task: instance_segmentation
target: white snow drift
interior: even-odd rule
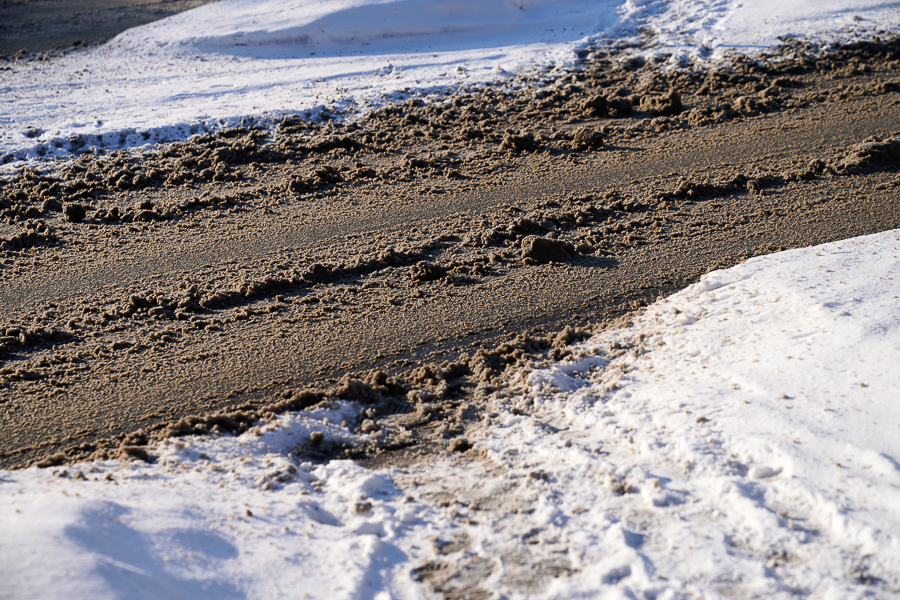
[[[830,36],[836,40],[848,40],[882,31],[900,30],[900,6],[873,0],[823,0],[739,2],[716,0],[492,0],[453,2],[426,0],[224,0],[125,32],[103,46],[70,53],[46,62],[12,62],[0,77],[0,161],[8,166],[44,159],[65,158],[88,149],[131,148],[186,138],[197,132],[249,123],[265,125],[291,113],[318,119],[322,110],[354,115],[409,95],[430,95],[498,81],[520,86],[510,75],[533,74],[533,85],[541,85],[540,69],[566,69],[576,66],[576,52],[588,46],[626,39],[648,44],[640,53],[670,53],[673,64],[687,59],[719,57],[731,50],[752,51],[777,45],[779,36]]]

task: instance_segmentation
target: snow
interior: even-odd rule
[[[811,37],[830,35],[835,41],[855,39],[881,30],[900,31],[900,6],[873,0],[819,0],[738,2],[721,0],[531,0],[440,2],[432,0],[224,0],[126,31],[102,46],[75,51],[46,61],[10,62],[0,84],[0,162],[8,163],[4,170],[41,160],[65,159],[85,150],[133,149],[184,139],[196,133],[246,124],[269,126],[284,116],[298,114],[314,120],[330,113],[352,117],[410,95],[435,96],[488,84],[518,86],[529,76],[531,85],[542,85],[544,69],[563,71],[577,66],[577,52],[593,44],[646,41],[637,29],[652,33],[645,47],[631,52],[671,55],[672,65],[695,59],[718,59],[732,51],[762,50],[776,45],[780,36]]]
[[[0,473],[0,598],[425,598],[429,576],[457,573],[441,584],[508,598],[744,597],[889,598],[900,592],[900,373],[900,231],[894,231],[756,258],[728,270],[712,272],[697,283],[650,306],[625,327],[603,332],[575,347],[571,358],[520,374],[506,400],[496,397],[484,427],[467,435],[476,449],[393,470],[369,471],[349,461],[302,462],[291,451],[316,430],[335,443],[355,438],[341,423],[355,418],[357,408],[346,403],[282,417],[238,437],[188,437],[162,444],[156,464],[107,462]]]
[[[114,461],[0,472],[0,599],[211,598],[424,598],[429,587],[484,591],[484,597],[603,598],[757,597],[888,598],[900,595],[900,377],[895,366],[900,362],[900,230],[762,257],[720,272],[648,308],[626,327],[605,332],[579,345],[571,358],[522,375],[509,390],[514,400],[496,399],[483,427],[467,435],[475,448],[464,455],[443,455],[402,469],[370,471],[348,461],[305,462],[293,453],[297,444],[322,431],[327,443],[351,444],[360,439],[342,424],[357,419],[357,407],[345,402],[279,418],[238,437],[187,437],[161,444],[155,464]],[[67,158],[80,147],[136,148],[242,122],[265,125],[285,114],[320,116],[323,108],[351,116],[410,94],[434,94],[495,82],[518,85],[516,76],[576,66],[576,51],[592,44],[634,39],[638,27],[654,32],[651,43],[635,52],[672,54],[671,61],[718,59],[732,51],[770,48],[780,36],[853,38],[899,27],[900,7],[872,0],[725,1],[685,0],[462,2],[379,0],[227,0],[123,33],[106,44],[51,59],[10,63],[0,85],[0,153],[16,164],[43,156]]]
[[[236,439],[184,439],[165,444],[155,465],[102,463],[55,470],[3,473],[0,555],[0,597],[19,600],[30,598],[99,598],[198,599],[311,597],[334,598],[373,597],[390,577],[392,585],[403,587],[403,576],[393,577],[393,570],[407,558],[393,543],[420,520],[414,509],[406,506],[388,474],[371,473],[348,461],[334,461],[326,465],[296,464],[288,455],[295,445],[312,431],[323,431],[330,440],[347,434],[327,421],[338,422],[351,416],[353,408],[336,403],[333,409],[288,416]],[[371,506],[365,510],[356,507],[363,500]]]

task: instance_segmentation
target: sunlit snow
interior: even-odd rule
[[[515,401],[498,401],[468,454],[375,473],[346,460],[320,464],[298,461],[289,452],[314,430],[342,440],[354,437],[341,423],[356,414],[352,403],[282,416],[239,437],[188,437],[163,443],[154,464],[107,462],[0,472],[0,599],[207,598],[424,598],[426,575],[449,564],[470,575],[457,582],[498,598],[895,597],[900,591],[900,266],[900,233],[895,231],[762,257],[720,272],[646,309],[632,324],[585,341],[568,361],[524,374],[514,385]],[[785,2],[480,2],[462,14],[438,2],[240,2],[228,0],[124,33],[104,46],[42,63],[19,63],[3,74],[0,150],[21,159],[67,151],[71,136],[99,136],[111,148],[188,136],[192,126],[210,127],[326,106],[358,111],[396,96],[507,78],[541,66],[572,66],[577,48],[602,38],[631,35],[638,24],[656,28],[660,48],[681,48],[684,56],[712,57],[728,48],[770,47],[779,35],[852,35],[900,25],[896,4],[865,1]]]
[[[900,29],[900,6],[869,0],[727,2],[719,0],[525,0],[445,2],[430,0],[224,0],[126,31],[102,46],[73,52],[49,61],[12,62],[0,79],[0,168],[32,161],[71,157],[73,152],[137,147],[184,139],[195,133],[242,125],[268,126],[285,116],[297,114],[312,119],[334,114],[352,117],[376,107],[414,95],[426,96],[493,83],[518,85],[514,77],[529,76],[531,85],[541,85],[544,70],[575,68],[578,50],[625,40],[649,44],[633,52],[670,55],[672,65],[688,60],[715,58],[734,50],[747,52],[773,47],[780,37],[825,37],[838,40]]]

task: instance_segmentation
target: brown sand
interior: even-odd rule
[[[81,158],[51,177],[30,171],[0,187],[0,396],[0,467],[122,455],[152,458],[152,439],[179,434],[243,432],[255,419],[339,397],[371,404],[360,426],[381,432],[370,448],[334,448],[310,441],[310,456],[350,455],[370,464],[403,460],[429,449],[467,450],[460,436],[480,418],[481,401],[513,367],[566,354],[565,344],[714,270],[761,254],[900,227],[900,92],[897,41],[885,41],[763,67],[744,60],[708,74],[663,74],[651,65],[617,66],[600,51],[585,56],[584,71],[559,80],[553,90],[510,95],[494,90],[429,105],[414,101],[380,111],[352,126],[285,121],[276,133],[242,129],[206,136],[136,158],[123,153]]]

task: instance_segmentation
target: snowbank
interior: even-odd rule
[[[589,549],[599,558],[571,580],[571,590],[594,590],[598,576],[638,594],[664,590],[756,597],[779,597],[799,593],[828,598],[889,597],[900,591],[900,374],[895,367],[900,351],[900,232],[892,232],[754,259],[734,268],[709,274],[701,282],[651,307],[628,329],[606,333],[585,345],[586,358],[529,375],[526,401],[534,403],[531,421],[548,423],[565,433],[560,436],[541,435],[531,422],[511,423],[507,442],[495,436],[490,446],[497,457],[516,447],[553,476],[550,488],[559,491],[561,513],[586,506],[585,519],[625,532],[614,544]],[[597,492],[605,485],[621,498]],[[574,522],[563,528],[573,534],[581,528]],[[583,488],[583,481],[599,482],[592,490]]]
[[[16,64],[0,97],[6,108],[0,116],[0,156],[8,154],[6,161],[68,155],[70,150],[98,146],[108,149],[139,146],[186,138],[196,132],[254,122],[264,125],[291,113],[316,118],[322,109],[357,114],[411,94],[424,95],[509,77],[513,73],[539,66],[565,67],[574,63],[575,52],[589,36],[619,24],[618,0],[565,2],[558,0],[447,3],[430,0],[281,2],[276,0],[224,0],[125,32],[99,48],[62,57],[50,63]]]
[[[236,439],[190,438],[165,444],[155,465],[108,462],[42,471],[0,472],[0,598],[14,600],[53,598],[82,599],[120,598],[166,600],[253,598],[373,598],[380,590],[413,585],[401,568],[410,559],[395,543],[421,521],[414,506],[408,506],[388,474],[371,473],[346,460],[320,465],[291,461],[290,451],[313,432],[325,433],[325,443],[339,441],[349,434],[336,424],[352,416],[353,408],[336,402],[333,409],[288,416]]]
[[[317,55],[372,55],[477,50],[490,48],[514,55],[516,46],[540,43],[553,44],[569,42],[609,28],[618,22],[619,1],[526,0],[502,2],[470,0],[449,3],[430,0],[331,0],[282,2],[277,0],[222,0],[212,4],[125,32],[108,45],[114,50],[139,50],[155,47],[169,47],[189,52],[212,51],[266,58]]]
[[[156,464],[110,462],[0,473],[0,598],[423,598],[426,589],[477,590],[509,597],[745,597],[890,598],[900,592],[900,378],[900,230],[757,258],[731,269],[710,273],[696,284],[648,308],[630,327],[605,332],[580,345],[570,360],[521,375],[514,402],[497,400],[470,452],[393,471],[371,472],[344,460],[317,465],[292,458],[290,450],[316,430],[337,444],[351,435],[337,423],[354,416],[350,404],[289,416],[236,438],[187,438],[166,443]]]
[[[566,69],[577,64],[576,52],[588,45],[624,40],[647,42],[642,53],[672,55],[671,60],[718,57],[732,51],[771,48],[781,36],[817,36],[836,31],[835,40],[900,29],[900,8],[873,0],[734,3],[717,0],[606,0],[598,1],[526,0],[446,2],[431,0],[225,0],[127,31],[100,47],[74,52],[47,62],[13,62],[0,87],[0,163],[66,158],[85,149],[133,148],[186,138],[195,133],[249,123],[266,125],[291,113],[317,118],[323,110],[354,115],[411,95],[441,94],[447,90],[465,89],[543,68]]]

